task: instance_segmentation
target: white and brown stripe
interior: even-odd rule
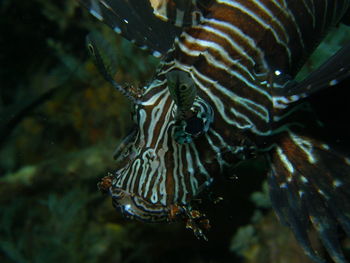
[[[329,27],[337,22],[350,4],[350,0],[216,0],[201,6],[201,1],[190,1],[191,10],[185,10],[192,14],[206,6],[205,15],[201,15],[199,23],[192,23],[176,38],[173,48],[169,50],[162,62],[155,78],[145,89],[141,103],[136,109],[138,127],[134,145],[134,154],[126,166],[118,171],[113,186],[138,196],[151,203],[166,206],[173,204],[186,205],[193,196],[197,195],[202,186],[211,183],[211,172],[244,157],[248,148],[260,147],[259,142],[264,141],[273,134],[289,129],[273,125],[274,115],[288,103],[281,98],[274,98],[271,82],[274,73],[294,75],[307,54],[311,51]],[[198,88],[198,96],[213,108],[215,119],[214,123],[207,133],[189,144],[180,145],[173,139],[176,107],[168,92],[165,74],[173,69],[185,71],[190,75]],[[186,17],[181,8],[176,8],[176,4],[183,1],[150,1],[158,16],[175,21],[175,26],[183,26]],[[96,5],[96,1],[91,1],[90,10],[98,19],[103,20],[103,15],[100,11],[101,4],[108,8],[108,1],[99,1],[100,5]],[[312,161],[312,156],[306,142],[292,136],[294,141]],[[286,168],[292,171],[292,167],[281,149],[277,149],[280,159]],[[143,206],[144,211],[152,212],[150,207]]]

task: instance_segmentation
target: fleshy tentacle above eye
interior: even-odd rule
[[[134,92],[130,92],[124,88],[120,85],[114,80],[110,71],[111,70],[106,67],[106,64],[103,58],[100,53],[97,42],[96,41],[92,36],[91,34],[86,37],[86,44],[89,51],[94,60],[94,62],[97,68],[101,74],[114,88],[120,92],[135,104],[139,104],[139,98],[141,95]]]
[[[177,142],[181,144],[192,142],[192,138],[196,137],[208,131],[211,123],[213,122],[214,114],[213,110],[210,105],[198,96],[197,95],[197,89],[194,81],[189,73],[175,69],[170,71],[166,75],[169,92],[177,107],[176,116],[177,122],[174,135]]]
[[[166,76],[168,84],[168,88],[172,98],[177,106],[177,118],[184,119],[186,114],[192,107],[195,100],[197,94],[195,84],[190,75],[184,71],[176,70],[169,71]]]

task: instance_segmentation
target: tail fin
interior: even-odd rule
[[[327,262],[317,254],[311,246],[308,236],[307,231],[310,226],[314,227],[329,254],[336,263],[346,263],[347,261],[344,256],[338,238],[338,227],[341,226],[349,237],[350,235],[350,160],[344,156],[333,150],[327,145],[306,137],[300,136],[290,131],[282,137],[271,154],[271,161],[272,165],[269,177],[270,195],[273,206],[282,223],[290,227],[298,241],[310,258],[319,263]]]

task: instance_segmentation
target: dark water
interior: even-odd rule
[[[112,153],[119,140],[125,135],[130,127],[130,106],[127,100],[114,91],[100,76],[89,57],[85,47],[85,35],[91,31],[99,32],[111,43],[111,50],[117,57],[117,82],[138,85],[146,83],[154,71],[157,61],[120,38],[101,25],[71,0],[54,1],[36,0],[29,1],[3,0],[0,4],[0,197],[0,262],[140,262],[272,262],[309,262],[297,246],[289,231],[278,224],[269,207],[266,192],[260,189],[266,173],[265,164],[260,160],[247,164],[227,173],[234,179],[220,179],[206,195],[210,196],[205,212],[211,220],[212,228],[208,234],[209,242],[200,241],[181,223],[152,225],[126,221],[112,208],[110,198],[99,193],[96,186],[98,180],[114,167]],[[325,124],[325,130],[331,141],[349,150],[349,96],[350,81],[346,81],[340,85],[317,94],[310,100],[320,118]],[[319,60],[329,49],[337,47],[345,31],[335,34],[314,60]],[[225,199],[216,205],[211,201],[222,195]],[[350,248],[349,240],[344,240],[345,250]],[[274,254],[278,248],[279,256]]]

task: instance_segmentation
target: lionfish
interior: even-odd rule
[[[328,30],[349,15],[350,0],[80,0],[90,13],[127,39],[162,60],[152,81],[146,86],[136,90],[123,87],[116,83],[106,67],[95,42],[91,39],[89,46],[99,70],[107,80],[133,102],[135,129],[123,140],[116,153],[121,168],[101,180],[99,187],[111,195],[114,206],[120,209],[125,216],[148,222],[168,222],[183,218],[198,237],[204,237],[203,231],[210,223],[193,205],[195,199],[225,168],[258,155],[267,156],[270,166],[268,176],[270,196],[273,207],[281,222],[290,228],[307,255],[316,262],[327,262],[311,247],[307,229],[314,227],[331,258],[337,263],[346,262],[337,234],[339,225],[350,237],[350,159],[330,145],[309,135],[310,126],[314,130],[309,112],[300,102],[318,90],[335,85],[350,75],[350,42],[318,69],[299,83],[293,79],[303,63]]]

